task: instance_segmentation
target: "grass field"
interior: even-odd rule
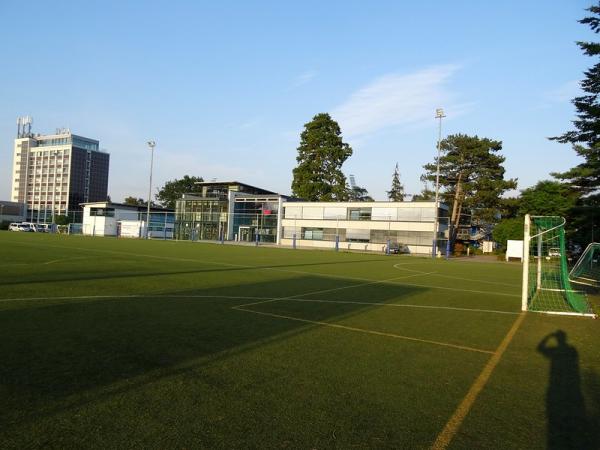
[[[600,324],[596,320],[519,313],[521,265],[492,262],[440,261],[410,257],[246,247],[182,242],[127,240],[0,232],[0,440],[2,448],[370,448],[598,448],[600,444]],[[564,332],[565,340],[557,341],[557,330]]]

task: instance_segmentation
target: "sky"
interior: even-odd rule
[[[33,132],[45,134],[64,127],[76,134],[100,140],[100,147],[111,154],[109,194],[114,202],[129,196],[147,198],[150,156],[146,141],[156,140],[153,188],[188,174],[221,181],[235,180],[289,195],[300,132],[316,113],[328,112],[340,124],[344,139],[354,150],[342,169],[377,200],[385,200],[396,162],[407,194],[420,192],[422,166],[435,158],[438,124],[434,118],[436,108],[445,108],[442,135],[461,133],[502,140],[507,178],[517,178],[520,190],[580,162],[570,146],[547,140],[570,129],[575,110],[569,100],[577,94],[584,70],[596,62],[582,54],[575,41],[596,39],[587,26],[578,23],[591,3],[577,0],[412,2],[404,1],[251,1],[103,1],[58,1],[0,2],[0,199],[10,200],[12,156],[17,117],[27,115],[34,118]]]

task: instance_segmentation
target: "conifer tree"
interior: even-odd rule
[[[398,163],[396,163],[394,174],[393,174],[391,190],[387,192],[389,200],[392,201],[399,202],[404,200],[404,188],[400,181],[400,175],[399,170]]]
[[[600,63],[597,63],[584,73],[585,77],[580,84],[585,94],[574,98],[572,102],[575,106],[577,113],[577,119],[572,122],[576,130],[569,131],[560,136],[551,138],[559,142],[572,144],[574,149],[579,156],[583,157],[583,162],[566,172],[553,174],[557,178],[567,181],[572,187],[583,194],[596,193],[600,188],[600,102],[598,97],[600,93]],[[600,33],[600,2],[587,10],[593,14],[579,21],[583,24],[589,25],[593,32]],[[578,45],[586,55],[597,58],[600,53],[600,42],[583,42],[579,41]]]
[[[341,169],[343,164],[352,154],[352,148],[342,140],[341,130],[337,122],[333,120],[329,114],[323,113],[317,115],[305,125],[302,134],[297,158],[298,166],[293,169],[293,175],[292,190],[295,196],[311,201],[335,201],[345,200],[349,197],[346,185],[346,178]]]

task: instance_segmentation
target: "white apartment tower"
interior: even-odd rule
[[[18,128],[17,137],[14,142],[11,201],[27,204],[27,219],[33,222],[42,223],[53,223],[55,215],[69,215],[73,221],[80,221],[82,212],[81,203],[106,200],[107,196],[109,163],[109,154],[99,150],[99,141],[75,135],[66,129],[60,129],[51,135],[34,135],[31,131],[32,119],[28,117],[18,118]]]

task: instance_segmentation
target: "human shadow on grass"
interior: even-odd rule
[[[23,274],[19,276],[18,280],[11,279],[5,280],[1,280],[1,284],[6,286],[13,285],[55,283],[69,281],[85,281],[150,277],[193,274],[210,273],[220,273],[235,272],[257,270],[272,270],[285,272],[286,269],[290,269],[302,267],[330,265],[340,265],[380,261],[382,260],[359,260],[345,261],[272,265],[244,266],[240,264],[240,267],[232,265],[215,263],[206,263],[201,260],[196,261],[201,264],[205,264],[214,265],[214,267],[191,270],[171,270],[151,271],[137,270],[128,272],[121,270],[117,272],[94,272],[91,268],[89,272],[79,276],[70,267],[68,271],[53,271],[42,278],[33,271],[29,274]]]
[[[0,312],[0,392],[7,393],[0,405],[0,430],[7,432],[12,428],[66,411],[164,379],[186,373],[219,389],[221,380],[211,379],[202,368],[216,360],[229,358],[236,353],[251,351],[273,341],[285,339],[315,326],[288,320],[278,320],[231,309],[231,307],[253,301],[228,296],[261,295],[267,299],[304,291],[352,284],[314,276],[303,276],[251,284],[149,295],[145,298],[93,299],[57,302],[52,304],[28,303],[21,308],[11,308]],[[422,287],[374,285],[373,295],[378,302],[403,299],[427,290]],[[319,308],[316,319],[334,321],[377,306],[346,304]]]
[[[581,388],[581,378],[578,353],[575,347],[569,344],[567,340],[567,335],[562,329],[543,337],[536,349],[550,361],[549,383],[546,396],[547,436],[547,449],[577,449],[581,450],[597,448],[597,436],[598,430],[594,429],[588,416]]]

